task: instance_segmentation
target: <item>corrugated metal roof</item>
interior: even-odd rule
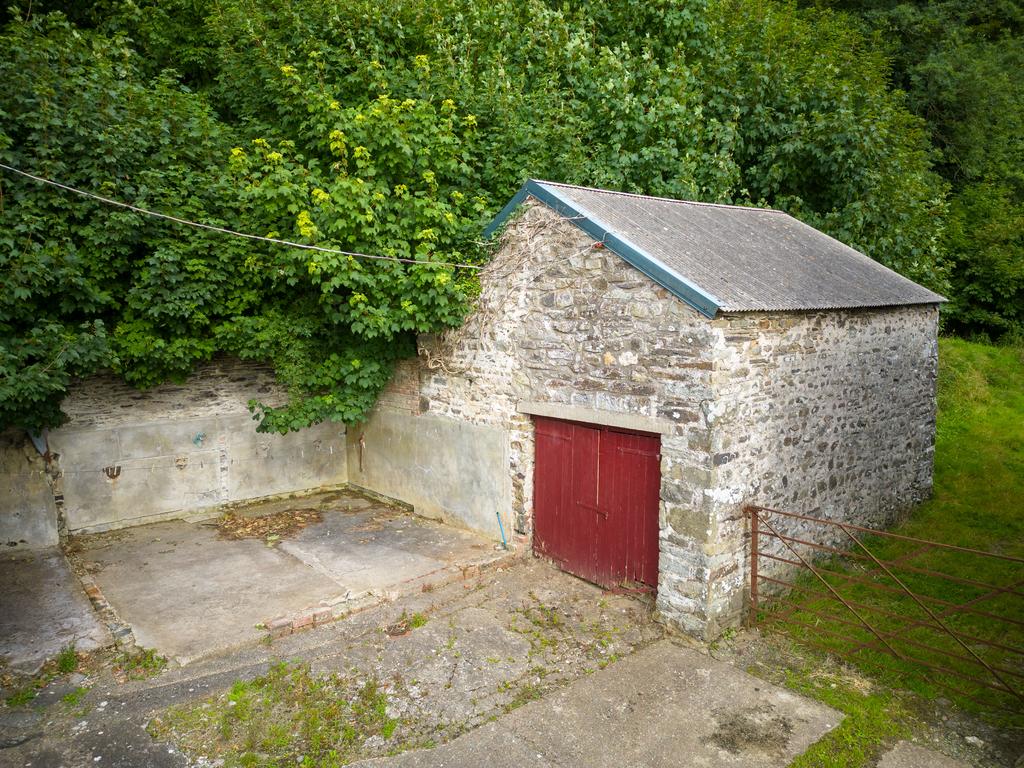
[[[783,212],[756,208],[709,204],[643,196],[530,180],[488,228],[487,235],[494,231],[528,195],[535,198],[571,219],[573,223],[709,317],[718,312],[804,310],[894,306],[945,302],[944,298]]]

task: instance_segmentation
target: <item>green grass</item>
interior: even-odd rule
[[[167,665],[167,659],[157,653],[154,649],[138,648],[134,652],[121,654],[116,660],[115,669],[130,680],[140,680],[158,675]]]
[[[90,688],[81,686],[62,696],[62,701],[66,704],[72,707],[77,707],[82,701],[88,692]]]
[[[543,689],[539,684],[533,683],[523,683],[517,690],[511,701],[506,704],[505,708],[506,712],[510,712],[532,701],[538,700],[543,694]]]
[[[821,674],[809,675],[788,669],[786,683],[789,688],[816,699],[846,714],[842,722],[792,762],[789,768],[858,768],[873,764],[892,743],[911,734],[912,716],[899,697],[891,691],[872,689],[864,690],[839,674]]]
[[[7,706],[13,708],[25,706],[35,699],[38,694],[38,689],[35,684],[29,684],[20,688],[6,699]]]
[[[313,765],[323,768],[341,766],[366,755],[365,741],[375,735],[387,743],[392,740],[400,723],[387,715],[388,697],[375,679],[357,681],[338,675],[314,675],[307,664],[280,664],[273,666],[267,674],[250,681],[237,681],[229,692],[196,705],[192,704],[173,708],[150,724],[150,732],[159,739],[172,738],[188,754],[195,758],[223,759],[225,768]]]
[[[893,531],[900,534],[1017,557],[1024,555],[1024,348],[992,346],[945,338],[940,343],[939,406],[935,460],[934,497],[914,511],[910,519]],[[926,698],[942,697],[1003,723],[1024,724],[1020,703],[1011,696],[971,682],[958,676],[987,677],[985,669],[976,662],[951,657],[969,653],[952,638],[919,626],[889,641],[899,653],[916,656],[951,671],[929,671],[879,650],[861,648],[850,658],[857,666],[892,688],[907,689]],[[846,575],[893,587],[895,583],[869,563],[839,556],[824,564],[832,571],[826,580],[847,599],[872,607],[859,610],[881,633],[901,625],[878,611],[926,621],[930,617],[911,598],[850,582]],[[780,625],[793,638],[847,653],[858,644],[878,641],[853,615],[834,600],[803,595],[802,610]],[[1020,563],[934,550],[907,561],[914,565],[957,577],[1006,586],[1024,577]],[[1024,649],[1023,628],[970,613],[958,613],[942,618],[950,627],[984,640]],[[953,583],[896,568],[894,573],[917,593],[958,603],[982,596],[987,590],[973,585]],[[1002,675],[1021,690],[1024,679],[1010,673],[1024,674],[1024,656],[977,642],[969,642],[970,649],[990,664],[1002,668]],[[1024,622],[1024,598],[1004,595],[978,603],[977,608]],[[872,536],[864,542],[880,560],[894,560],[917,549],[913,543]],[[810,575],[799,581],[806,588],[824,589]],[[937,651],[925,650],[913,643],[932,645]]]
[[[63,648],[56,658],[57,672],[61,674],[69,674],[75,672],[78,666],[78,656],[73,643]]]
[[[36,675],[22,684],[16,691],[5,699],[7,707],[24,707],[36,698],[40,690],[44,688],[53,680],[60,676],[76,672],[79,666],[79,659],[78,654],[73,644],[69,644],[60,651],[58,655],[47,660]]]

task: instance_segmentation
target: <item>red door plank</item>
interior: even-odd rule
[[[571,526],[564,531],[563,547],[567,553],[571,571],[588,580],[598,583],[603,583],[595,529],[600,516],[599,505],[599,489],[600,467],[598,455],[601,433],[597,430],[581,425],[573,425],[572,497],[573,501],[570,514]]]
[[[565,559],[560,549],[560,536],[568,524],[565,518],[565,510],[571,502],[571,482],[566,482],[565,478],[571,478],[572,448],[572,424],[553,420],[537,419],[535,427],[534,538],[534,547],[539,552],[558,561]]]
[[[660,437],[537,417],[536,424],[535,486],[535,551],[554,559],[563,569],[604,586],[636,581],[656,588],[658,571],[658,512],[660,492]]]

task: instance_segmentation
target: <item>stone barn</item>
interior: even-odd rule
[[[707,638],[740,619],[746,587],[749,538],[743,507],[752,504],[877,526],[886,524],[931,493],[936,381],[938,305],[945,299],[784,213],[763,209],[696,203],[529,181],[490,225],[488,235],[501,231],[499,249],[482,275],[478,306],[462,327],[437,337],[421,337],[419,359],[402,366],[366,423],[347,432],[349,482],[412,504],[418,512],[507,538],[592,581],[656,591],[658,611],[668,622]]]

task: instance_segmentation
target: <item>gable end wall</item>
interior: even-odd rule
[[[530,549],[532,532],[534,439],[531,412],[661,434],[660,593],[665,596],[667,612],[690,631],[700,631],[708,603],[706,543],[712,526],[707,516],[697,525],[692,509],[706,507],[706,491],[712,478],[711,435],[705,413],[712,399],[711,380],[715,351],[724,344],[722,332],[701,315],[547,208],[533,203],[508,226],[501,249],[482,276],[482,294],[473,313],[461,327],[439,337],[422,337],[419,369],[402,371],[365,425],[350,430],[350,481],[412,503],[418,512],[468,526],[497,539],[496,515],[521,549]],[[419,416],[395,406],[399,393],[408,392],[412,380],[419,387]]]
[[[743,518],[742,506],[750,504],[881,528],[894,524],[909,509],[931,495],[935,427],[938,309],[933,305],[885,309],[795,313],[744,313],[716,319],[727,343],[716,360],[714,376],[715,405],[711,414],[714,481],[712,518],[719,524],[710,546],[710,621],[720,626],[736,623],[749,578],[749,522]],[[782,531],[824,543],[850,544],[838,530],[777,517],[772,522]],[[793,558],[773,539],[762,539],[762,547]],[[774,563],[763,559],[762,568],[772,569]]]

